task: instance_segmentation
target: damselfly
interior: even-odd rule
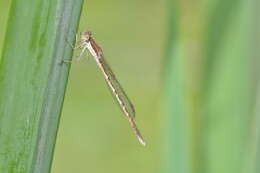
[[[105,80],[112,92],[112,94],[116,100],[125,116],[126,116],[134,132],[141,144],[145,145],[145,142],[136,124],[134,119],[135,117],[135,110],[133,105],[129,99],[118,81],[115,76],[108,64],[105,60],[104,55],[101,48],[100,48],[91,36],[91,31],[87,31],[80,34],[80,40],[77,40],[77,36],[76,39],[77,46],[74,48],[77,49],[77,48],[82,49],[82,50],[78,58],[78,59],[82,57],[83,53],[88,49],[88,50],[94,58],[99,68],[102,72],[104,76]]]

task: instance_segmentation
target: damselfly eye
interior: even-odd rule
[[[92,34],[92,32],[91,31],[87,31],[83,34],[91,36]]]

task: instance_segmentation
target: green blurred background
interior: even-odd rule
[[[86,55],[82,61],[73,63],[70,74],[60,125],[52,169],[53,173],[89,172],[100,173],[138,172],[147,173],[217,173],[260,172],[259,164],[259,119],[260,111],[258,107],[259,101],[259,31],[259,3],[255,0],[212,0],[208,1],[174,0],[87,0],[84,5],[82,12],[79,31],[92,30],[94,38],[101,46],[108,61],[136,108],[136,120],[147,143],[146,148],[140,145],[134,135],[127,121],[112,98],[101,73],[90,55]],[[0,0],[0,47],[4,46],[3,41],[8,15],[10,0]]]

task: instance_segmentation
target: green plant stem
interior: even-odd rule
[[[70,60],[72,55],[72,50],[66,40],[74,41],[74,35],[73,31],[77,30],[81,7],[83,2],[82,0],[25,0],[27,1],[13,0],[11,7],[10,14],[5,42],[0,69],[0,147],[0,172],[9,173],[13,173],[17,172],[22,173],[47,173],[50,171],[57,131],[70,67],[70,64],[63,63],[63,60]]]

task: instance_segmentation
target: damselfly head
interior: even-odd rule
[[[83,32],[80,34],[80,38],[85,41],[89,41],[90,37],[91,39],[92,32],[90,31],[85,31],[87,32]]]

